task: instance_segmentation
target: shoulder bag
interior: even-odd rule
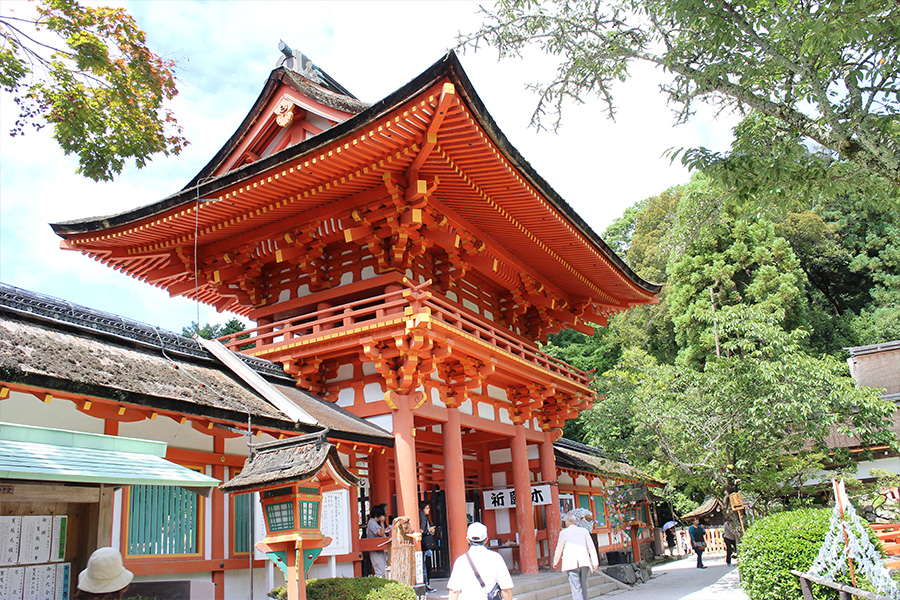
[[[502,592],[498,581],[491,590],[487,592],[487,600],[502,600]],[[484,590],[486,586],[467,551],[466,556],[468,561],[479,583]]]

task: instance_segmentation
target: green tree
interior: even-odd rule
[[[707,326],[718,328],[722,355],[709,357],[702,366],[661,364],[641,349],[626,349],[618,366],[605,374],[599,388],[605,396],[586,417],[589,439],[602,448],[618,451],[640,465],[667,464],[677,480],[693,485],[720,498],[738,489],[768,498],[789,492],[814,470],[821,468],[827,452],[826,437],[835,430],[872,442],[896,444],[888,428],[892,420],[893,406],[881,398],[879,391],[855,385],[842,362],[830,357],[814,358],[803,349],[804,330],[785,331],[782,324],[783,312],[756,305],[733,305],[707,315]]]
[[[745,0],[549,0],[497,0],[492,10],[483,9],[486,19],[479,31],[459,37],[459,45],[476,47],[483,42],[496,48],[502,57],[521,56],[532,44],[558,59],[557,73],[549,82],[533,86],[540,95],[532,121],[539,127],[550,117],[556,127],[566,101],[582,102],[588,94],[596,94],[610,116],[614,115],[614,85],[627,77],[630,64],[641,61],[661,68],[672,76],[663,88],[683,122],[691,115],[696,101],[704,101],[725,109],[760,115],[787,143],[782,149],[800,150],[799,142],[809,140],[827,150],[826,155],[845,158],[861,169],[900,184],[900,5],[890,0],[860,0],[852,2]],[[687,162],[702,162],[712,157],[702,151],[686,157]]]
[[[66,154],[77,154],[79,159],[77,172],[93,180],[111,180],[131,158],[140,169],[155,153],[178,154],[187,143],[171,111],[163,105],[177,94],[176,83],[172,70],[174,63],[161,58],[148,49],[144,33],[124,9],[84,7],[74,0],[38,0],[35,5],[36,14],[33,18],[16,16],[9,9],[0,18],[0,85],[19,105],[20,115],[11,133],[14,137],[25,132],[28,126],[40,128],[47,124],[53,126],[54,138]]]
[[[196,334],[205,339],[214,339],[223,336],[244,331],[245,327],[243,323],[237,318],[233,318],[224,324],[215,324],[205,323],[202,327],[196,322],[192,322],[190,326],[182,328],[182,335],[186,337],[191,337]]]

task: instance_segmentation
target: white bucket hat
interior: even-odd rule
[[[102,547],[93,552],[88,561],[87,568],[79,574],[77,589],[84,591],[97,594],[119,591],[126,587],[133,580],[133,573],[124,568],[121,554],[116,549],[109,547]]]

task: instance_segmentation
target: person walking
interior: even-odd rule
[[[706,533],[700,522],[696,517],[692,519],[692,524],[689,528],[689,535],[692,546],[697,555],[697,569],[703,569],[707,568],[703,564],[702,559],[702,555],[706,547],[705,535]]]
[[[103,547],[94,551],[89,558],[86,569],[80,572],[75,596],[76,600],[120,600],[133,579],[133,573],[124,568],[122,556],[118,550],[110,547]]]
[[[467,528],[467,538],[470,550],[455,560],[447,586],[449,593],[448,600],[486,600],[489,593],[498,585],[503,600],[513,600],[512,586],[512,580],[505,562],[501,555],[484,547],[487,537],[487,527],[481,523],[473,522]]]
[[[731,565],[732,556],[737,557],[737,535],[730,522],[726,520],[723,529],[723,540],[726,547],[726,564]]]
[[[566,528],[560,533],[552,564],[555,569],[561,562],[563,572],[567,572],[573,600],[588,600],[588,592],[587,581],[589,573],[595,570],[599,565],[598,556],[589,532],[585,529],[576,525],[577,520],[574,515],[568,514],[565,518]]]

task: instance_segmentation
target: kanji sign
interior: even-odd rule
[[[513,488],[506,489],[501,489],[487,490],[483,492],[483,508],[487,510],[510,508],[516,507],[516,494]],[[539,485],[531,487],[531,496],[532,504],[536,506],[543,505],[547,505],[551,503],[551,485]]]

